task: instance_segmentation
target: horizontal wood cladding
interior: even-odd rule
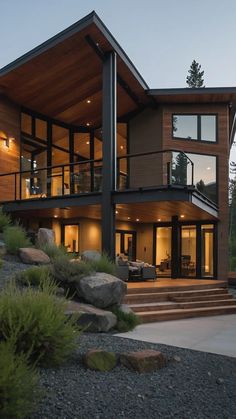
[[[21,170],[20,169],[20,112],[19,107],[9,101],[8,99],[1,97],[0,100],[0,130],[5,134],[8,139],[10,138],[9,147],[6,146],[5,141],[0,140],[0,173],[7,173]],[[15,198],[15,181],[14,176],[8,176],[6,177],[0,177],[0,200],[11,200]],[[16,179],[19,185],[19,178]]]
[[[229,109],[227,104],[196,104],[192,105],[179,105],[163,106],[163,149],[177,149],[185,152],[192,153],[206,154],[217,156],[217,172],[218,194],[219,213],[218,234],[218,279],[227,279],[228,267],[228,224],[229,220],[228,207],[228,161],[230,148],[229,143]],[[218,139],[217,143],[209,143],[202,141],[172,139],[172,114],[177,113],[218,114]]]

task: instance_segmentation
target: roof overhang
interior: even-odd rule
[[[87,97],[93,98],[89,109],[93,124],[97,125],[101,124],[102,92],[102,62],[107,52],[114,51],[117,55],[118,89],[118,117],[137,111],[146,105],[152,99],[145,94],[148,86],[129,58],[94,11],[71,26],[11,63],[0,69],[0,92],[16,103],[24,107],[53,118],[77,125],[84,125],[86,118],[82,108]]]

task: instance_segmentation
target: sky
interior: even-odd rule
[[[0,68],[7,64],[80,19],[94,9],[128,55],[147,83],[151,88],[186,87],[186,79],[187,73],[193,59],[200,63],[204,72],[205,87],[228,86],[236,86],[236,0],[87,0],[0,0],[1,23],[0,28]],[[236,162],[236,146],[233,150],[233,158]]]

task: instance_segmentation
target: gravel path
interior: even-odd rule
[[[99,334],[83,334],[79,341],[78,351],[73,360],[58,369],[41,369],[40,373],[42,386],[46,389],[46,394],[38,410],[30,419],[63,419],[117,419],[121,418],[144,419],[172,419],[201,419],[205,418],[220,419],[236,419],[236,362],[233,358],[161,345],[151,344],[117,337],[112,335]],[[146,348],[160,349],[170,360],[175,355],[181,358],[181,362],[171,361],[167,367],[154,373],[139,374],[128,370],[120,365],[110,372],[104,373],[86,370],[81,363],[81,357],[89,348],[99,347],[117,352],[121,352]]]

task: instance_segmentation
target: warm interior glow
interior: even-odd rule
[[[79,226],[77,225],[65,225],[64,228],[65,235],[64,236],[64,242],[68,252],[79,252]]]

